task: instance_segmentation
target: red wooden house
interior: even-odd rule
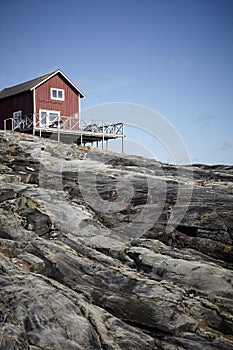
[[[80,102],[81,98],[85,97],[81,91],[60,69],[53,72],[15,86],[0,91],[0,129],[6,129],[16,130],[22,132],[32,132],[41,136],[57,135],[57,139],[63,138],[72,135],[76,142],[80,144],[88,142],[97,142],[102,141],[102,148],[105,140],[107,148],[107,141],[110,139],[122,138],[122,150],[123,148],[123,123],[117,123],[98,121],[85,122],[80,116]]]
[[[63,123],[65,117],[78,117],[80,112],[80,99],[84,97],[84,95],[81,91],[60,69],[56,71],[40,77],[12,87],[0,91],[0,128],[4,129],[4,120],[13,118],[13,128],[24,129],[30,126],[35,128],[46,127],[57,124],[62,116],[63,118]],[[32,125],[30,122],[30,116],[33,123]]]

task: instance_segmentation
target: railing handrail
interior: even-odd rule
[[[7,123],[6,122],[10,120],[11,120],[11,130],[15,129],[13,127],[13,119],[11,116],[10,118],[4,119],[4,131],[8,130],[7,129],[7,124],[6,126]]]
[[[19,129],[27,129],[31,128],[42,129],[61,129],[65,131],[78,131],[93,134],[119,135],[123,135],[123,122],[118,122],[99,120],[93,120],[83,119],[79,117],[75,116],[59,116],[55,122],[51,125],[41,125],[41,121],[39,117],[41,114],[30,114],[26,115],[22,115],[17,120],[11,117],[4,120],[4,130],[6,130],[7,125],[7,121],[12,120],[11,126],[12,130]]]

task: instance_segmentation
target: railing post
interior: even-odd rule
[[[6,128],[6,120],[4,120],[4,131],[8,130]]]
[[[124,135],[122,138],[122,154],[124,154]]]
[[[102,145],[102,151],[104,148],[104,122],[102,122],[102,130],[103,134]]]
[[[122,122],[121,126],[122,132],[122,155],[124,152],[124,125]]]
[[[35,133],[36,121],[36,116],[34,112],[33,115],[33,134],[35,137]]]

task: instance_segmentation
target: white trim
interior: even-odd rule
[[[50,79],[57,74],[60,73],[79,93],[80,94],[80,98],[82,97],[86,97],[82,91],[65,75],[61,70],[56,70],[58,71],[52,72],[50,76],[45,79],[30,89],[30,91],[34,90],[35,89],[42,84]]]
[[[51,87],[50,90],[50,98],[53,100],[65,101],[65,93],[64,89],[56,88],[55,87]],[[58,92],[61,91],[62,93],[62,98],[57,97],[53,97],[53,90],[56,90],[57,91],[57,95],[58,97]]]
[[[78,96],[78,100],[79,104],[78,102],[79,106],[79,110],[78,114],[79,120],[79,128],[81,128],[81,100],[80,96]]]
[[[36,94],[34,89],[33,91],[33,113],[35,116],[36,112]]]
[[[36,122],[36,92],[34,88],[33,93],[33,136],[35,132]]]
[[[22,116],[22,110],[18,110],[18,111],[13,112],[13,124],[12,122],[13,126],[13,130],[14,129],[18,126],[19,120]]]
[[[18,111],[13,112],[13,118],[17,117],[21,117],[22,115],[22,110],[18,110]]]

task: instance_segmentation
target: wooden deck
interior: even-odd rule
[[[54,139],[67,143],[72,143],[74,142],[80,145],[84,145],[87,143],[97,143],[97,148],[100,142],[103,150],[105,142],[107,150],[108,144],[108,140],[115,139],[121,139],[122,143],[122,154],[124,151],[124,124],[119,122],[111,122],[94,120],[90,121],[84,120],[77,117],[67,117],[61,116],[50,125],[42,125],[41,121],[38,115],[23,116],[16,120],[12,118],[6,119],[4,122],[4,130],[14,130],[25,133],[32,133],[41,137],[51,137]]]

